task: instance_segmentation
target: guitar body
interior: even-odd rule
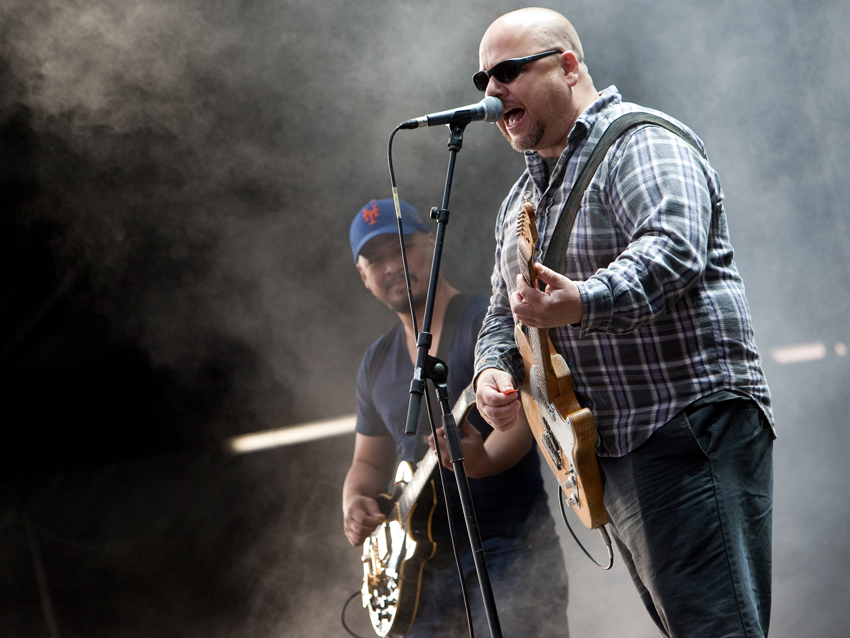
[[[567,502],[573,509],[582,523],[589,529],[594,529],[607,523],[609,519],[603,501],[603,485],[595,453],[597,438],[595,422],[589,409],[581,408],[574,397],[572,376],[563,357],[555,352],[554,346],[547,340],[550,358],[555,375],[554,381],[560,391],[554,400],[547,402],[541,397],[537,387],[532,381],[536,376],[532,347],[519,324],[515,329],[515,338],[525,365],[526,375],[521,387],[521,397],[525,413],[534,437],[546,461],[567,498]]]
[[[525,372],[521,396],[524,410],[532,432],[549,466],[565,494],[568,502],[587,529],[594,529],[607,523],[609,519],[603,500],[603,485],[595,452],[597,433],[594,419],[590,410],[581,407],[575,396],[572,375],[565,360],[555,349],[546,330],[527,327],[518,323],[515,327],[515,340],[523,360]],[[517,222],[518,247],[520,271],[531,287],[537,287],[534,253],[537,237],[536,218],[530,195],[526,194]]]
[[[362,606],[368,611],[373,628],[378,636],[405,636],[410,630],[417,614],[421,584],[426,562],[434,556],[436,549],[431,530],[432,517],[436,507],[439,473],[434,472],[439,462],[433,449],[427,453],[419,463],[415,472],[409,463],[403,462],[399,465],[394,482],[394,496],[381,496],[378,503],[387,518],[363,543],[361,557],[364,573],[361,595]],[[461,394],[451,410],[455,421],[459,426],[475,402],[474,388],[470,384]]]
[[[406,636],[416,616],[421,581],[425,564],[436,552],[436,544],[431,540],[430,523],[437,501],[435,482],[432,478],[426,485],[404,520],[400,520],[398,509],[392,507],[393,499],[385,495],[381,505],[388,504],[387,521],[379,526],[364,542],[362,558],[364,577],[361,593],[363,605],[368,611],[372,625],[378,636]],[[397,471],[395,482],[396,499],[413,477],[413,470],[409,463],[402,461]]]

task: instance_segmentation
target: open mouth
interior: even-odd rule
[[[515,127],[521,122],[525,115],[525,110],[520,108],[509,109],[503,116],[503,118],[506,128],[510,130]]]

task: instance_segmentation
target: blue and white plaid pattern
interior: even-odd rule
[[[628,131],[612,146],[585,193],[570,237],[564,274],[578,284],[585,310],[581,324],[550,330],[551,338],[572,369],[578,400],[593,412],[600,435],[599,456],[621,456],[631,451],[691,402],[725,388],[754,398],[773,425],[769,391],[760,364],[742,280],[734,263],[718,176],[712,167],[686,141],[658,126],[641,125]],[[611,86],[580,116],[569,137],[569,143],[549,177],[541,156],[526,151],[527,170],[517,181],[500,209],[496,227],[496,252],[491,303],[476,349],[476,374],[488,367],[502,368],[521,380],[524,369],[514,343],[509,297],[514,290],[518,267],[516,221],[524,193],[530,192],[537,212],[539,238],[535,254],[541,259],[572,187],[593,146],[610,122],[624,113],[641,110],[665,117],[691,134],[690,130],[666,115],[623,102],[616,88]]]

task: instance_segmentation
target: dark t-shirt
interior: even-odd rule
[[[431,433],[423,400],[417,437],[405,435],[404,431],[409,401],[409,391],[413,370],[406,345],[403,325],[399,323],[370,347],[365,354],[358,374],[357,391],[357,432],[370,436],[392,434],[400,460],[413,462],[416,451],[424,449],[421,441]],[[525,525],[534,506],[546,498],[535,445],[519,463],[501,474],[481,479],[469,479],[470,491],[482,539],[500,536],[522,536],[526,533]],[[489,300],[482,296],[469,297],[458,295],[450,303],[466,304],[458,316],[452,335],[442,335],[439,355],[450,367],[447,384],[452,405],[472,379],[474,367],[474,346]],[[448,540],[445,507],[441,505],[436,508],[431,530],[438,542]],[[449,488],[455,522],[462,529],[462,512],[459,504],[454,474],[449,472]],[[493,430],[473,407],[468,419],[486,438]],[[439,427],[441,423],[439,404],[432,400],[432,407]]]

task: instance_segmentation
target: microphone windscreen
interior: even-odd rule
[[[503,103],[497,98],[493,96],[487,96],[482,102],[486,113],[484,118],[486,122],[495,122],[503,115],[504,111]]]

